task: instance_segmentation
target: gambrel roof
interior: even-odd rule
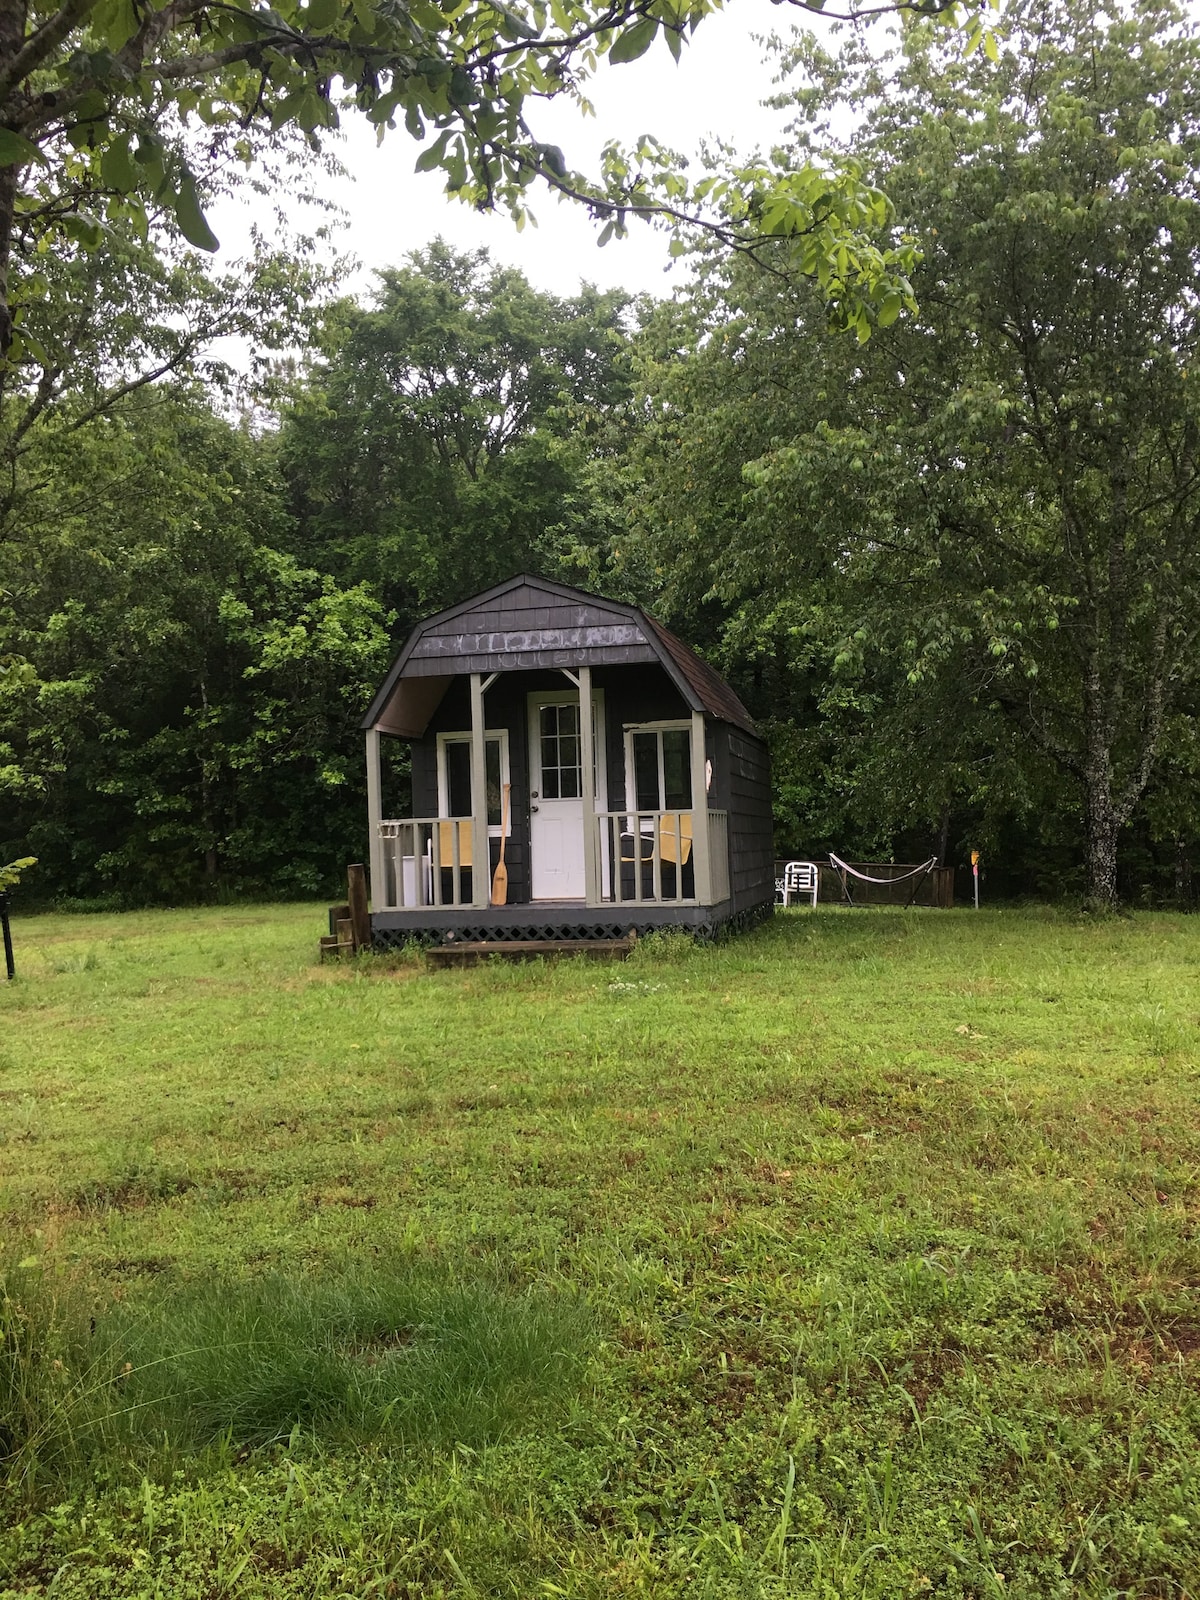
[[[639,608],[612,601],[543,578],[522,574],[429,618],[416,627],[390,669],[361,725],[407,737],[419,737],[454,677],[461,674],[654,663],[665,669],[689,707],[755,733],[749,713],[718,673],[685,644]]]

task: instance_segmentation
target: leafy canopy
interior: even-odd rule
[[[0,354],[12,340],[5,273],[14,242],[26,251],[56,249],[63,236],[92,249],[123,219],[142,231],[165,210],[191,245],[211,252],[218,244],[203,213],[201,152],[220,151],[223,162],[254,162],[257,138],[293,133],[315,145],[346,108],[356,108],[383,134],[399,123],[424,146],[417,167],[444,172],[448,189],[479,207],[503,206],[524,222],[527,192],[536,178],[584,202],[605,223],[601,238],[624,231],[631,213],[653,215],[679,225],[701,222],[728,242],[752,246],[764,237],[789,242],[793,266],[820,277],[824,292],[865,334],[867,307],[911,302],[909,247],[889,233],[889,205],[852,160],[809,161],[797,168],[760,162],[691,183],[655,141],[643,138],[630,153],[612,146],[594,179],[571,171],[562,150],[537,138],[532,108],[563,95],[586,107],[582,86],[603,58],[617,64],[639,58],[660,38],[674,57],[719,0],[308,0],[224,0],[166,0],[65,0],[57,7],[35,4],[0,17]],[[945,0],[889,0],[854,11],[952,12]],[[817,11],[823,0],[790,0]]]

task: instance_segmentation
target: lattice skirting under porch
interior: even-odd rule
[[[634,915],[615,921],[578,923],[561,921],[494,924],[485,921],[446,928],[372,928],[373,947],[378,953],[399,949],[409,944],[438,945],[449,942],[507,942],[543,940],[622,940],[632,929],[641,937],[666,930],[662,921],[640,923]],[[696,938],[707,941],[750,928],[773,914],[773,899],[719,919],[713,918],[681,925]]]

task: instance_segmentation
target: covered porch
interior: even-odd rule
[[[549,894],[521,893],[515,903],[497,899],[494,887],[503,844],[507,867],[515,815],[527,809],[512,799],[512,760],[486,719],[486,698],[500,674],[469,673],[470,731],[462,752],[445,753],[440,784],[446,811],[423,817],[384,817],[380,726],[366,732],[372,909],[378,913],[478,910],[507,911],[527,921],[531,904],[557,916],[582,909],[711,907],[729,899],[728,813],[708,806],[704,715],[691,711],[686,740],[676,737],[660,757],[656,729],[646,728],[643,764],[688,761],[685,786],[674,772],[662,776],[671,807],[607,809],[602,767],[591,668],[584,666],[559,671],[576,692],[535,698],[527,764],[532,775],[528,810],[531,889],[548,886]],[[674,727],[660,731],[677,736],[686,730]]]

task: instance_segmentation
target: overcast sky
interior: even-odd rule
[[[495,259],[520,267],[536,287],[565,295],[576,293],[581,281],[659,295],[669,293],[681,269],[671,269],[667,236],[633,220],[629,237],[596,248],[597,229],[577,203],[556,201],[545,189],[532,192],[531,204],[540,224],[519,234],[506,214],[482,215],[443,194],[443,176],[413,172],[418,148],[400,125],[377,147],[373,128],[347,113],[341,156],[353,178],[328,190],[349,215],[338,229],[338,247],[361,262],[349,288],[368,294],[375,270],[395,264],[439,235],[463,250],[486,245]],[[771,93],[771,72],[756,36],[790,31],[797,9],[765,0],[733,0],[728,10],[706,18],[676,66],[661,38],[640,61],[615,68],[604,67],[586,91],[596,108],[596,118],[584,118],[566,99],[537,109],[537,136],[563,147],[569,166],[595,173],[601,148],[610,137],[629,144],[649,132],[674,149],[693,156],[704,138],[714,136],[732,142],[742,156],[777,141],[787,121],[786,113],[765,109],[760,102]],[[234,251],[243,226],[225,208],[212,214],[217,233]]]

